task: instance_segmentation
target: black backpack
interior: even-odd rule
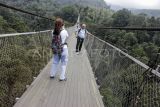
[[[82,29],[80,28],[78,31],[78,35]],[[85,33],[86,35],[87,31],[85,28]]]

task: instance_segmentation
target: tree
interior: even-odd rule
[[[153,61],[156,57],[158,51],[158,47],[153,43],[147,43],[143,45],[144,50],[148,58]]]
[[[134,33],[130,32],[128,34],[127,32],[124,36],[124,38],[126,46],[132,46],[138,43],[138,41]]]
[[[0,17],[0,32],[3,33],[8,33],[13,32],[11,33],[16,32],[13,28],[10,27],[5,19],[1,16]]]
[[[112,88],[111,90],[108,86],[107,88],[104,88],[100,90],[100,91],[103,96],[103,100],[106,107],[122,107],[122,102],[115,96],[114,95],[113,90],[112,92]]]
[[[150,38],[150,36],[147,32],[143,31],[136,31],[136,36],[138,40],[139,45],[140,44],[144,42],[148,42],[151,41]]]
[[[2,34],[5,30],[6,32],[5,28],[7,25],[6,19],[5,21],[1,15],[0,17],[0,31]]]
[[[140,59],[145,56],[146,56],[145,52],[142,46],[141,45],[137,45],[133,47],[132,52],[135,57],[141,57],[138,59]]]
[[[139,15],[131,15],[130,22],[129,26],[134,27],[146,27],[147,25],[147,20],[146,15],[142,14],[137,14]]]
[[[15,31],[20,32],[25,32],[29,31],[29,29],[27,25],[26,25],[24,21],[21,20],[17,17],[11,16],[12,20],[11,21],[13,22],[8,25],[15,29]]]
[[[153,42],[158,46],[160,47],[160,33],[156,33],[153,38]]]
[[[117,27],[124,27],[129,25],[130,18],[131,16],[131,12],[130,11],[126,9],[121,9],[123,10],[120,10],[115,13],[114,13],[112,17],[113,17],[113,22],[112,26]]]
[[[156,19],[153,15],[152,17],[148,19],[148,26],[151,27],[156,27],[157,23],[156,25]]]
[[[72,6],[66,6],[61,9],[59,10],[61,11],[58,11],[54,14],[58,17],[60,17],[67,21],[71,23],[75,23],[77,21],[78,13],[78,9],[76,7]]]

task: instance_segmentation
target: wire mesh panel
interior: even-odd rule
[[[160,77],[159,77],[151,72],[153,71],[149,69],[149,67],[132,57],[115,47],[104,41],[103,41],[96,37],[90,34],[88,34],[85,41],[85,45],[90,61],[92,67],[94,72],[97,79],[97,84],[100,85],[100,90],[102,97],[103,95],[103,100],[106,107],[159,107],[160,105]]]
[[[33,80],[40,72],[46,64],[47,64],[51,57],[52,53],[50,49],[51,42],[51,38],[50,31],[46,31],[46,32],[29,33],[29,34],[13,36],[6,36],[0,37],[0,107],[12,107],[15,102],[16,97],[20,97],[26,89],[28,85],[30,85]]]

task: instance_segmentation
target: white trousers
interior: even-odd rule
[[[60,61],[61,61],[61,70],[60,79],[62,79],[62,80],[66,78],[65,76],[66,72],[66,69],[68,61],[68,48],[64,48],[62,53],[61,56],[57,55],[54,55],[53,58],[53,62],[51,67],[50,76],[55,76],[58,70],[58,66]]]

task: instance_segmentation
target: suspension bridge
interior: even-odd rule
[[[69,51],[70,54],[69,61],[67,69],[67,75],[66,73],[68,80],[65,82],[60,82],[59,83],[58,78],[53,79],[53,80],[49,78],[49,74],[52,62],[52,60],[48,63],[46,67],[42,70],[40,74],[27,90],[22,96],[18,102],[16,103],[14,107],[65,107],[103,107],[102,99],[98,90],[92,70],[85,49],[84,49],[82,54],[80,55],[76,55],[75,53],[76,37],[74,32],[74,28],[73,27],[68,29],[69,35],[70,33],[69,48],[70,46]]]
[[[108,43],[89,33],[88,32],[85,40],[82,53],[78,55],[75,54],[76,37],[75,33],[76,25],[67,29],[70,35],[68,44],[69,50],[69,61],[66,72],[67,77],[67,81],[63,82],[58,81],[58,73],[55,79],[50,79],[49,74],[52,63],[52,53],[50,48],[51,40],[51,31],[49,30],[37,32],[18,33],[12,34],[0,34],[0,50],[1,70],[2,68],[6,71],[1,71],[3,75],[15,75],[15,78],[9,78],[5,79],[5,76],[1,80],[1,85],[9,82],[9,86],[12,90],[16,86],[12,86],[13,82],[11,81],[17,80],[16,84],[20,84],[20,90],[14,90],[14,92],[23,91],[25,92],[21,95],[15,93],[13,94],[19,98],[13,98],[13,96],[8,90],[8,96],[4,98],[0,98],[1,103],[9,103],[14,104],[14,107],[106,107],[105,102],[103,99],[102,92],[105,92],[108,96],[108,102],[112,103],[115,107],[119,104],[119,107],[145,107],[146,103],[150,107],[160,107],[160,73],[153,69],[152,69],[143,63],[114,46]],[[29,85],[27,81],[33,82]],[[26,86],[22,86],[21,83],[26,84]],[[34,73],[29,72],[33,69]],[[111,95],[114,98],[111,101]],[[33,76],[38,74],[38,76],[36,77]],[[79,17],[77,22],[79,23]],[[14,62],[13,59],[17,59]],[[104,87],[107,90],[103,90]],[[27,63],[26,65],[23,63]],[[36,70],[40,70],[40,72]]]

